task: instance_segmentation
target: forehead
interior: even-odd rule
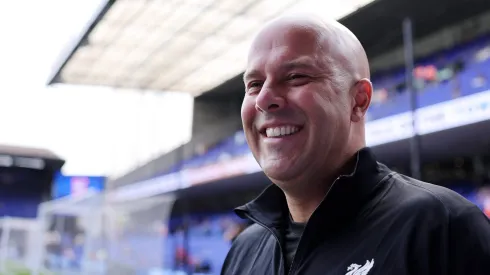
[[[324,45],[321,34],[314,28],[305,24],[296,24],[278,23],[267,27],[256,37],[249,52],[247,70],[257,70],[268,65],[279,65],[295,60],[308,60],[319,61],[321,53],[324,49]]]

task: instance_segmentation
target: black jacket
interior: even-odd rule
[[[285,267],[282,246],[282,234],[288,212],[284,195],[277,186],[271,185],[256,200],[236,209],[236,213],[255,222],[236,239],[223,265],[222,275],[242,275],[246,274],[261,275],[287,274],[287,268],[290,274],[363,275],[485,275],[490,275],[490,222],[480,209],[456,193],[448,189],[416,180],[392,171],[376,161],[369,148],[358,151],[355,171],[350,175],[342,176],[338,178],[321,204],[312,215],[306,226],[291,267]]]

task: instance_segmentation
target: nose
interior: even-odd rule
[[[270,87],[263,86],[260,92],[256,98],[256,109],[261,112],[272,112],[281,110],[286,105],[286,101],[283,95],[275,89],[273,89]]]

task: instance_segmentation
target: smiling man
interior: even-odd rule
[[[309,16],[296,15],[276,19],[265,26],[255,38],[249,53],[248,65],[244,77],[246,92],[242,107],[242,118],[248,144],[257,161],[273,183],[256,200],[236,209],[238,215],[256,222],[236,239],[223,266],[222,275],[317,274],[347,275],[388,274],[431,274],[488,274],[490,267],[490,223],[480,210],[462,197],[447,189],[412,179],[389,170],[386,166],[379,164],[365,143],[365,117],[372,95],[368,60],[360,42],[348,29],[335,21],[327,21]]]

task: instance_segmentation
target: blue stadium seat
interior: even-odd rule
[[[41,202],[41,198],[31,197],[13,196],[5,195],[0,198],[0,216],[5,216],[25,218],[34,218],[37,216],[37,212],[38,206]]]

